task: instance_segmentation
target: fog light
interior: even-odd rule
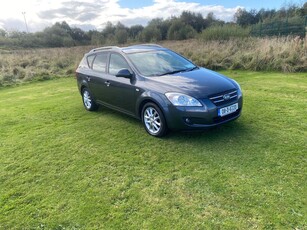
[[[190,118],[185,118],[185,122],[188,124],[192,124],[192,122]]]

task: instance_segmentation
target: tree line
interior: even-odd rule
[[[167,19],[157,18],[151,20],[145,27],[141,25],[135,25],[128,27],[120,22],[116,24],[108,22],[102,31],[93,30],[85,31],[79,28],[69,26],[65,21],[56,23],[40,32],[30,33],[15,31],[10,32],[0,29],[0,47],[21,47],[25,48],[44,47],[67,47],[83,45],[101,45],[115,43],[122,44],[135,41],[142,42],[156,42],[162,40],[182,40],[196,37],[208,29],[214,27],[221,27],[231,25],[239,26],[245,28],[261,23],[269,23],[287,18],[305,17],[307,14],[307,2],[301,6],[291,5],[277,10],[261,9],[258,11],[253,9],[249,11],[242,9],[238,9],[234,16],[234,22],[227,22],[217,19],[212,12],[205,17],[201,14],[188,11],[183,11],[179,17],[171,17]]]

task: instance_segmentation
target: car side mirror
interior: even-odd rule
[[[131,79],[133,75],[128,69],[122,69],[114,76],[118,77],[122,77]]]

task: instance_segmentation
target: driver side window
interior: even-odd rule
[[[118,54],[114,54],[113,52],[110,57],[109,70],[109,74],[114,75],[115,75],[120,71],[118,70],[125,69],[129,69],[130,71],[130,68],[128,64],[124,58],[120,55]]]

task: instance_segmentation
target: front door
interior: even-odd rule
[[[132,71],[129,65],[123,56],[119,54],[115,53],[111,53],[110,55],[108,69],[108,75],[107,79],[108,83],[106,94],[107,92],[107,102],[118,109],[131,114],[135,115],[135,92],[136,88],[135,86],[135,82],[131,79],[120,77],[114,76],[122,69],[127,69]]]

